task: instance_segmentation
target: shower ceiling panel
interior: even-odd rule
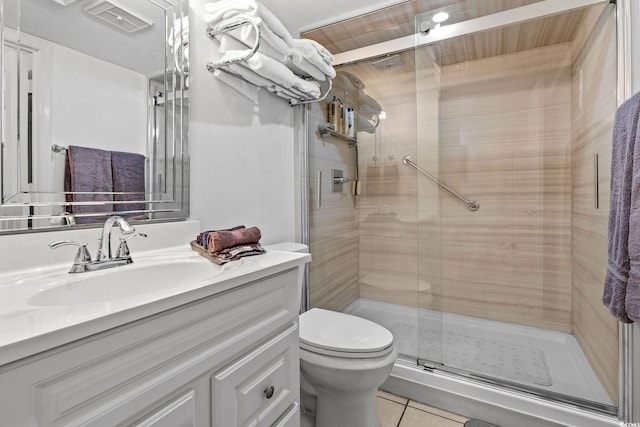
[[[335,54],[403,37],[415,33],[415,15],[425,13],[447,12],[451,16],[443,25],[459,22],[538,2],[539,0],[415,0],[304,33],[303,37],[314,39],[324,45]],[[571,41],[574,37],[587,9],[583,9],[534,21],[454,39],[441,43],[443,55],[440,59],[440,66],[499,55]]]

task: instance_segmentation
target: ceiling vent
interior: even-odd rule
[[[130,33],[138,31],[151,26],[152,23],[119,5],[114,0],[98,0],[98,1],[87,7],[85,11],[115,26],[121,30]]]

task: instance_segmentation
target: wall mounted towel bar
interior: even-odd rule
[[[251,84],[257,85],[248,81],[245,77],[229,69],[229,65],[245,62],[255,55],[260,47],[261,34],[259,25],[252,21],[248,20],[241,20],[215,28],[207,29],[207,36],[212,39],[220,35],[228,33],[243,26],[249,25],[253,27],[256,35],[256,39],[254,45],[248,49],[246,55],[216,62],[207,62],[206,67],[208,71],[213,72],[220,70],[230,74]],[[328,87],[325,92],[320,94],[319,98],[314,98],[310,96],[306,97],[303,95],[294,94],[291,96],[287,95],[291,106],[296,105],[305,104],[323,101],[332,90],[332,80],[327,77]],[[272,83],[271,87],[282,87],[279,83],[262,76],[264,79]],[[284,92],[292,93],[299,92],[294,89],[288,88],[284,88]],[[276,91],[272,91],[275,95],[280,96]]]
[[[424,175],[449,193],[460,200],[465,203],[470,211],[478,211],[480,206],[478,202],[469,200],[442,182],[425,170],[416,164],[410,156],[403,156],[403,164],[412,166],[418,171]]]

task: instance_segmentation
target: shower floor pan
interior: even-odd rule
[[[371,320],[384,326],[393,333],[396,346],[400,354],[417,359],[441,362],[446,366],[486,376],[521,384],[539,389],[610,405],[611,401],[592,369],[576,339],[571,334],[499,322],[363,299],[358,299],[347,308],[345,312]]]

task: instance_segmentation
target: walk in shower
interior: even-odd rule
[[[600,302],[607,261],[607,228],[611,142],[614,115],[617,105],[616,6],[607,1],[423,1],[412,1],[305,33],[337,53],[338,75],[328,101],[335,99],[360,114],[356,139],[326,130],[326,103],[308,107],[305,113],[308,190],[308,240],[313,257],[308,278],[308,305],[348,312],[376,321],[393,332],[401,358],[397,366],[407,366],[430,375],[435,373],[614,416],[618,405],[618,323]]]

